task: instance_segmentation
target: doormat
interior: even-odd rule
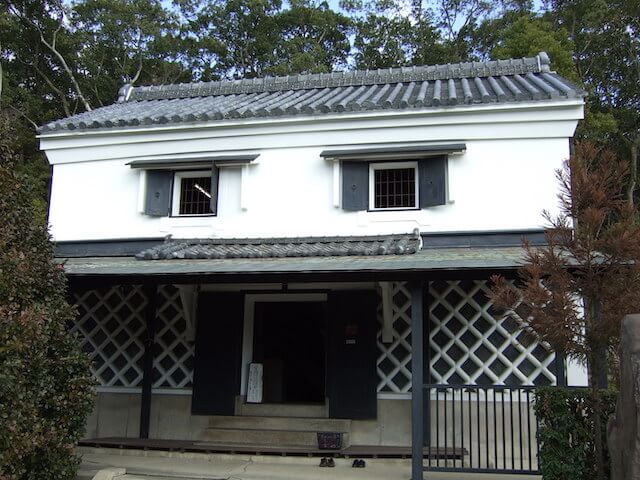
[[[342,447],[342,433],[338,432],[317,432],[318,448],[322,450],[340,450]]]

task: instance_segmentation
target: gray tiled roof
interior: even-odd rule
[[[117,103],[50,123],[40,128],[41,133],[53,133],[60,130],[81,130],[196,122],[237,118],[276,117],[384,110],[443,108],[447,106],[551,100],[564,98],[583,97],[585,92],[549,69],[549,56],[542,51],[537,57],[481,62],[330,73],[171,85],[132,87],[127,85],[121,89]]]
[[[160,245],[144,250],[135,256],[140,260],[203,259],[248,258],[308,257],[347,256],[395,255],[414,254],[420,250],[421,239],[418,232],[408,234],[381,236],[351,237],[328,237],[233,239],[170,240]]]
[[[286,275],[289,279],[294,274],[327,274],[329,279],[337,273],[355,272],[360,275],[369,275],[375,273],[388,274],[402,272],[409,274],[427,271],[468,271],[474,269],[481,269],[493,271],[519,268],[526,259],[522,247],[466,247],[424,250],[412,255],[325,257],[222,259],[216,261],[204,260],[180,260],[138,261],[131,257],[94,257],[72,258],[59,257],[55,260],[63,264],[66,274],[73,276],[120,275],[146,275],[151,277],[162,275],[234,275],[258,276],[263,275]]]

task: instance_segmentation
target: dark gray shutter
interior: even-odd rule
[[[217,215],[218,190],[219,178],[219,169],[215,163],[212,163],[211,182],[211,188],[210,192],[211,196],[210,203],[210,209],[213,214]]]
[[[239,393],[242,349],[244,294],[232,292],[217,293],[200,293],[198,301],[192,398],[192,413],[196,415],[234,415],[236,397]]]
[[[359,419],[375,419],[377,415],[377,388],[378,380],[376,367],[377,349],[376,336],[378,328],[377,313],[379,298],[375,290],[364,290],[362,291],[335,291],[330,293],[328,298],[327,373],[327,394],[329,398],[329,417],[334,418]]]
[[[153,216],[168,216],[170,211],[171,195],[171,189],[173,177],[173,172],[164,170],[150,170],[146,172],[146,181],[145,214]]]
[[[369,197],[369,166],[367,162],[357,161],[341,161],[342,173],[342,209],[352,211],[367,210]]]
[[[447,156],[434,157],[423,159],[418,162],[419,190],[419,204],[420,208],[433,207],[431,206],[444,205],[446,202],[446,196]]]

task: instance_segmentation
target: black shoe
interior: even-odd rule
[[[358,468],[365,468],[366,465],[364,460],[362,459],[358,459],[360,460],[355,460],[358,462],[357,467]]]
[[[333,458],[328,458],[327,461],[327,467],[335,467],[335,463]]]
[[[328,467],[328,459],[324,457],[323,457],[320,462],[319,467]]]
[[[359,468],[359,460],[357,459],[355,459],[352,464],[352,468]]]

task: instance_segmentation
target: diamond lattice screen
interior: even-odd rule
[[[113,387],[137,387],[141,385],[143,373],[144,336],[146,331],[144,312],[147,300],[141,287],[124,285],[73,293],[79,316],[70,328],[71,332],[78,334],[83,350],[88,353],[92,361],[93,373],[100,386]]]
[[[147,300],[142,287],[124,285],[73,293],[80,314],[70,330],[78,335],[83,349],[89,354],[92,361],[93,373],[100,386],[134,388],[142,386],[144,345],[146,326],[144,316]],[[187,340],[187,326],[178,290],[174,286],[166,285],[157,289],[156,331],[154,353],[153,388],[191,388],[193,373],[193,344]]]
[[[178,289],[171,285],[166,285],[159,288],[158,293],[158,303],[156,332],[154,356],[154,388],[192,388],[194,347],[193,343],[187,340],[188,326],[183,312],[183,308]]]
[[[488,281],[483,280],[431,282],[429,286],[431,323],[430,328],[431,383],[468,384],[547,385],[555,383],[554,368],[554,356],[541,345],[527,341],[524,333],[518,330],[514,320],[495,317],[489,297]]]
[[[391,343],[382,343],[382,329],[379,330],[377,338],[378,348],[377,370],[379,378],[378,392],[406,393],[411,391],[411,296],[405,283],[395,282],[390,284],[392,303],[392,329],[393,339]],[[383,323],[381,301],[378,308],[378,320],[381,326]]]
[[[554,356],[539,344],[527,342],[512,320],[495,318],[488,295],[489,289],[486,280],[429,282],[430,314],[431,319],[429,349],[431,359],[430,382],[440,384],[474,384],[545,385],[554,383]],[[411,391],[411,295],[404,283],[392,283],[393,342],[386,344],[382,342],[382,329],[378,334],[378,351],[377,369],[379,378],[378,391],[389,393],[406,393]],[[378,311],[378,321],[382,325],[382,306]]]

